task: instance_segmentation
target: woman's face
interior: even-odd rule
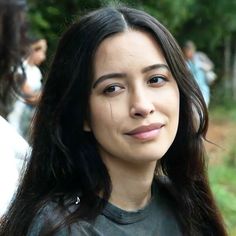
[[[42,39],[40,40],[34,44],[33,44],[32,48],[32,52],[30,56],[30,60],[36,65],[40,65],[46,58],[47,45],[46,40]]]
[[[140,163],[156,161],[164,155],[174,140],[177,131],[179,116],[179,91],[175,80],[172,75],[160,48],[153,38],[148,34],[143,32],[130,30],[123,33],[120,33],[106,39],[101,43],[95,55],[94,64],[94,75],[89,103],[90,119],[90,123],[85,122],[84,129],[93,133],[97,141],[100,154],[103,160],[127,162],[132,163]]]

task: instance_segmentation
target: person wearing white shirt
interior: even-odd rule
[[[23,67],[25,75],[25,80],[21,88],[22,92],[26,99],[19,99],[15,102],[13,110],[8,116],[8,120],[16,129],[20,135],[27,139],[29,133],[29,129],[31,122],[35,109],[34,109],[37,104],[39,100],[42,85],[41,82],[42,78],[42,74],[38,66],[45,60],[46,56],[47,44],[45,39],[31,39],[30,52],[28,56],[23,63]],[[22,74],[24,73],[20,68],[19,73]]]
[[[0,0],[0,43],[1,41],[0,50],[0,219],[6,211],[11,200],[12,200],[20,178],[20,172],[24,164],[27,157],[27,150],[30,151],[28,143],[24,140],[4,118],[6,118],[9,112],[8,108],[12,106],[6,102],[8,97],[12,95],[12,87],[15,88],[15,80],[18,68],[21,68],[21,58],[25,56],[27,30],[25,18],[26,8],[26,0]]]
[[[0,116],[0,142],[1,146],[0,151],[0,206],[0,218],[4,214],[11,200],[18,185],[18,182],[20,178],[20,173],[26,161],[27,157],[27,152],[30,151],[28,143],[23,139],[7,121]]]

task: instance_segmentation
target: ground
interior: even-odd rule
[[[210,119],[209,128],[207,135],[208,140],[218,145],[218,146],[206,142],[206,148],[209,159],[209,166],[208,171],[211,188],[224,219],[229,236],[236,236],[236,175],[235,171],[236,165],[236,118],[235,114],[233,117],[225,112],[220,112],[220,116],[212,115],[213,119]]]
[[[226,120],[218,120],[210,119],[209,125],[209,129],[207,135],[207,139],[215,144],[207,143],[206,141],[206,148],[210,161],[211,164],[218,164],[223,160],[221,160],[226,154],[231,152],[233,142],[236,140],[236,122],[225,119]]]

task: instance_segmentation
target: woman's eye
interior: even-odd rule
[[[162,76],[155,76],[151,78],[148,82],[148,83],[153,84],[160,84],[164,82],[166,82],[166,78]]]
[[[106,87],[103,92],[103,93],[107,94],[111,94],[117,92],[122,89],[122,87],[117,85],[113,85]]]

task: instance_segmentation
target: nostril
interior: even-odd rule
[[[136,113],[133,115],[138,116],[142,116],[142,114],[140,113]]]

